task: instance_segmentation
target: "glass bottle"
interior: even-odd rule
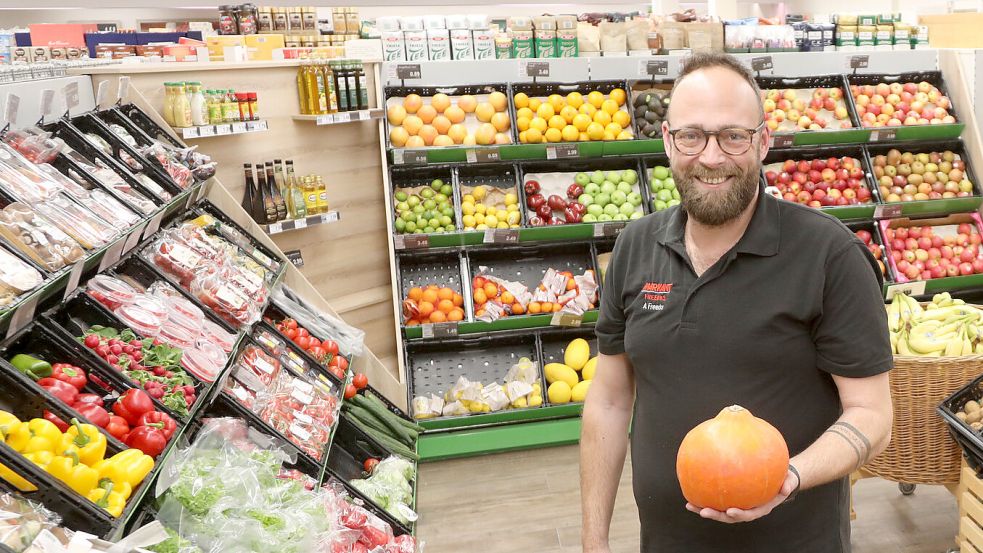
[[[184,83],[175,83],[174,101],[172,109],[175,127],[183,128],[192,126],[192,111],[190,102],[185,88]]]
[[[214,90],[207,90],[207,97],[208,124],[219,124],[223,122],[222,103],[219,97],[218,91]]]
[[[277,222],[277,210],[276,205],[266,181],[264,168],[264,164],[261,162],[257,164],[257,177],[263,209],[262,213],[263,219],[261,222],[265,224],[271,224]]]
[[[278,185],[275,180],[275,175],[273,162],[267,162],[265,166],[267,183],[270,193],[274,201],[276,212],[276,220],[279,221],[286,219],[288,215],[285,202]]]
[[[260,219],[257,219],[257,214],[255,210],[254,190],[255,186],[253,175],[252,165],[248,163],[243,164],[245,176],[244,182],[245,183],[241,206],[255,221],[260,222]]]
[[[338,100],[336,87],[336,83],[331,65],[328,61],[324,61],[320,68],[322,72],[326,88],[326,101],[328,113],[336,113],[338,110]]]
[[[286,201],[289,192],[286,189],[286,181],[285,181],[281,159],[275,159],[273,163],[275,182],[280,193]]]
[[[311,114],[309,107],[306,79],[307,67],[307,62],[305,61],[298,66],[297,77],[296,76],[298,96],[301,114],[307,115]]]
[[[196,126],[207,125],[209,121],[207,101],[202,93],[200,82],[189,82],[188,87],[190,93],[191,113],[192,124]]]
[[[222,111],[224,123],[238,122],[239,118],[239,107],[236,99],[234,90],[231,89],[224,91],[222,99],[223,104]]]
[[[173,114],[174,100],[174,87],[173,83],[164,83],[165,93],[164,103],[162,115],[169,126],[176,127]]]
[[[258,107],[257,92],[249,92],[248,95],[250,118],[254,121],[259,121],[258,112]]]
[[[290,194],[291,208],[291,213],[294,219],[303,218],[308,215],[306,207],[305,195],[301,185],[296,178],[292,160],[286,161],[286,173],[287,185]]]
[[[314,184],[312,176],[305,176],[303,183],[303,189],[306,211],[308,216],[319,214],[317,202],[318,196]]]
[[[250,121],[251,117],[249,107],[248,93],[240,93],[235,94],[237,104],[237,108],[239,112],[239,121]]]
[[[312,114],[318,115],[327,113],[326,100],[323,74],[318,68],[317,61],[310,62],[308,71],[306,75],[306,80],[308,93],[309,109]]]
[[[364,110],[368,109],[367,102],[367,88],[366,88],[364,68],[361,60],[353,60],[350,65],[354,78],[356,92],[355,97],[358,110]]]
[[[318,195],[316,203],[319,214],[327,213],[329,209],[328,200],[326,190],[326,186],[319,174],[315,181],[315,188]]]
[[[345,75],[344,67],[341,61],[333,61],[331,63],[335,84],[336,93],[338,101],[338,111],[349,111],[347,87],[347,79]]]

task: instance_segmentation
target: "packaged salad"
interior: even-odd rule
[[[49,271],[57,271],[85,257],[85,252],[76,241],[46,220],[39,216],[27,205],[19,202],[14,202],[0,210],[0,234],[20,250]]]
[[[93,249],[106,245],[115,238],[119,236],[119,232],[112,226],[63,194],[59,194],[46,201],[37,203],[34,207],[35,211],[74,239],[85,249]]]

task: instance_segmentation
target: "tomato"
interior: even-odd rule
[[[330,340],[326,340],[320,344],[328,353],[337,356],[339,353],[339,348],[337,342]]]
[[[343,374],[347,370],[349,365],[347,358],[343,356],[339,355],[334,355],[329,363],[330,366],[336,367],[340,369]]]
[[[297,329],[287,328],[284,332],[285,336],[289,339],[293,341],[297,336]]]
[[[296,339],[294,340],[299,347],[304,350],[308,349],[310,344],[310,340],[309,336],[303,335],[298,335]]]
[[[312,357],[320,363],[323,363],[326,354],[325,350],[321,347],[312,345],[307,351]]]
[[[328,369],[329,372],[340,380],[343,381],[345,378],[345,372],[336,366],[329,366]]]
[[[366,473],[371,474],[377,465],[379,464],[380,460],[375,458],[368,458],[363,462],[363,467]]]
[[[309,348],[312,349],[316,347],[321,347],[322,344],[320,340],[313,336],[311,336],[310,339],[310,344]]]
[[[301,327],[297,327],[297,335],[306,337],[310,335],[309,331],[305,328]]]
[[[348,384],[345,389],[344,396],[345,399],[349,399],[353,397],[357,394],[357,390],[356,389],[352,384]]]
[[[360,390],[365,389],[368,385],[368,380],[366,375],[362,373],[354,375],[352,382],[356,389]]]
[[[296,320],[289,318],[282,320],[282,323],[285,328],[292,329],[297,329],[298,327]]]

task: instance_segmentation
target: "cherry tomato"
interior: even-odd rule
[[[289,339],[293,341],[297,336],[297,329],[287,328],[284,332],[285,336]]]
[[[289,318],[282,320],[282,323],[285,328],[292,329],[297,329],[298,327],[296,320]]]
[[[305,328],[301,327],[297,327],[297,332],[298,336],[302,336],[306,337],[310,335],[309,331]]]
[[[366,375],[362,373],[354,375],[352,382],[356,389],[360,390],[365,389],[368,385],[368,380]]]
[[[347,358],[340,355],[334,355],[329,363],[329,366],[338,367],[343,374],[348,368],[349,364]]]
[[[357,389],[352,384],[348,384],[345,389],[344,398],[349,399],[353,397],[357,394]]]
[[[366,473],[371,474],[374,470],[376,466],[380,463],[379,459],[373,458],[369,458],[364,461],[363,467]]]
[[[329,372],[339,379],[343,381],[345,377],[345,372],[336,366],[329,366],[328,368]]]

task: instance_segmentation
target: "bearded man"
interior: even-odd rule
[[[634,494],[640,516],[642,553],[777,553],[840,553],[850,551],[848,475],[887,447],[893,416],[887,372],[894,366],[877,264],[861,241],[840,222],[818,210],[780,200],[764,193],[760,166],[768,151],[770,132],[764,125],[761,94],[749,70],[734,58],[720,53],[690,56],[675,83],[662,135],[682,204],[632,222],[618,238],[606,276],[597,329],[600,357],[584,410],[581,443],[583,552],[609,553],[608,535],[617,488],[630,438]],[[690,429],[736,403],[778,428],[792,455],[785,481],[772,501],[748,511],[732,507],[723,512],[685,502],[676,477],[675,464],[679,444]]]

